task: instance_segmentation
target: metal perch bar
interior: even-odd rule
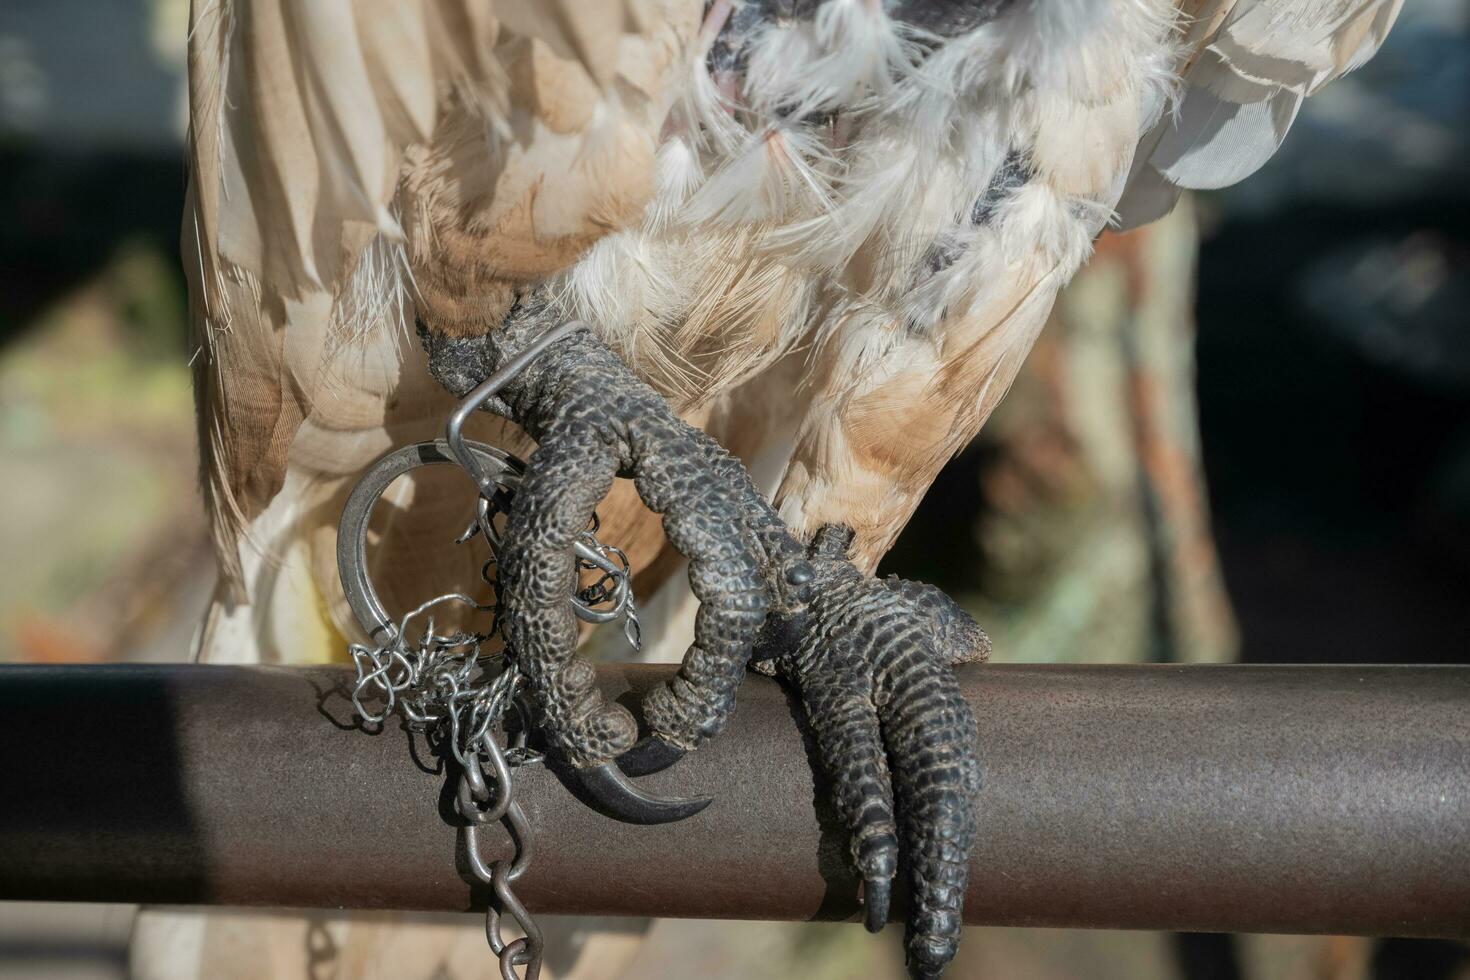
[[[978,924],[1447,936],[1470,936],[1470,669],[1457,667],[1355,667],[987,666],[960,671],[977,718],[985,783],[965,919]],[[396,724],[372,737],[353,727],[344,670],[177,666],[0,666],[0,715],[11,734],[0,743],[6,802],[0,809],[0,898],[269,906],[463,910],[481,907],[487,895],[473,883],[435,759]],[[537,831],[537,860],[516,890],[536,912],[803,920],[852,918],[858,911],[843,835],[826,810],[788,697],[773,681],[752,676],[726,735],[644,784],[665,795],[715,794],[715,803],[693,819],[657,828],[616,824],[580,804],[545,767],[518,769],[517,794]],[[623,698],[668,676],[666,667],[607,667],[600,676],[608,695]],[[508,855],[509,845],[498,827],[483,836]]]

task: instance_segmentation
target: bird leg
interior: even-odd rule
[[[592,665],[573,654],[579,633],[566,596],[575,589],[576,565],[570,548],[619,474],[632,477],[642,501],[662,516],[666,538],[690,560],[689,581],[701,604],[693,641],[677,677],[648,695],[642,710],[653,735],[676,750],[688,750],[723,729],[772,601],[790,603],[810,572],[803,551],[757,494],[741,466],[706,435],[678,419],[666,403],[590,332],[579,331],[553,344],[486,404],[489,409],[512,419],[537,440],[507,520],[498,571],[504,602],[508,642],[537,696],[556,745],[575,767],[602,766],[633,747],[638,726],[626,708],[605,701],[594,686]],[[431,369],[448,389],[461,395],[551,327],[546,306],[533,300],[517,305],[501,327],[478,339],[452,339],[424,331]]]
[[[914,976],[935,977],[956,951],[979,781],[974,722],[949,667],[982,654],[985,636],[954,604],[932,587],[867,577],[845,558],[852,532],[826,527],[808,547],[791,535],[740,464],[708,436],[685,423],[591,331],[575,331],[556,341],[485,405],[521,425],[537,442],[508,514],[498,566],[507,642],[542,714],[547,741],[584,777],[583,786],[606,813],[639,822],[660,822],[694,813],[705,801],[661,801],[638,793],[622,775],[656,771],[724,729],[748,664],[773,671],[798,690],[865,886],[868,928],[875,930],[888,920],[890,886],[903,853],[913,892],[906,944]],[[637,744],[638,725],[627,709],[602,699],[592,665],[575,654],[579,631],[570,601],[578,571],[572,548],[617,475],[631,477],[645,505],[663,515],[664,534],[689,561],[689,582],[700,603],[693,639],[676,677],[647,694],[641,709],[653,738]],[[560,322],[553,307],[534,297],[519,304],[500,327],[481,337],[461,339],[421,330],[433,374],[451,391],[462,396]]]
[[[939,590],[918,583],[865,576],[846,559],[853,532],[829,524],[811,542],[814,594],[808,606],[792,618],[773,617],[771,633],[783,638],[758,650],[799,692],[840,817],[850,833],[852,859],[864,882],[866,928],[875,932],[887,921],[890,891],[900,852],[906,861],[912,895],[904,945],[913,977],[938,977],[957,949],[970,851],[976,831],[975,800],[980,789],[975,720],[951,673],[954,664],[982,660],[989,654],[989,639],[973,620]]]

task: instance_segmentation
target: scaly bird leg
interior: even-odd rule
[[[862,575],[846,558],[852,531],[827,525],[812,542],[815,593],[809,607],[779,631],[787,635],[794,624],[796,641],[773,653],[776,672],[797,687],[833,790],[837,813],[850,830],[853,861],[865,881],[866,927],[875,932],[887,921],[889,893],[901,849],[907,861],[912,898],[904,945],[913,977],[938,977],[955,952],[960,934],[969,852],[976,830],[974,803],[980,788],[975,721],[954,680],[952,665],[988,656],[989,641],[975,623],[936,588],[895,579],[879,580]]]
[[[577,571],[570,547],[619,473],[630,474],[643,501],[662,516],[666,537],[690,562],[689,583],[701,603],[693,641],[677,677],[648,696],[643,709],[655,736],[684,751],[723,729],[773,596],[790,590],[771,589],[766,576],[777,573],[801,582],[811,576],[801,546],[783,530],[770,534],[770,521],[747,521],[747,510],[758,497],[741,467],[706,435],[683,422],[604,345],[588,332],[577,332],[549,347],[486,406],[515,420],[538,441],[508,518],[499,569],[510,644],[542,705],[548,728],[571,763],[584,767],[605,764],[634,746],[638,725],[622,706],[606,703],[593,686],[592,666],[574,655],[578,629],[567,601]],[[550,327],[543,306],[526,302],[515,309],[501,327],[482,338],[458,341],[425,333],[432,370],[449,389],[462,394]]]
[[[788,532],[737,461],[706,435],[688,425],[592,333],[579,330],[552,344],[485,406],[520,423],[537,441],[508,518],[499,568],[508,641],[538,703],[549,743],[581,772],[598,774],[586,787],[610,812],[625,819],[672,820],[684,811],[636,796],[609,763],[633,749],[639,732],[632,715],[597,692],[592,665],[575,654],[578,632],[570,601],[577,572],[572,547],[617,474],[630,475],[649,509],[662,514],[667,538],[690,561],[689,582],[700,603],[693,641],[675,678],[648,694],[641,708],[654,737],[622,760],[629,773],[655,771],[724,729],[748,664],[761,661],[798,689],[864,882],[869,929],[887,922],[890,890],[901,850],[908,865],[913,895],[906,945],[914,976],[935,977],[956,951],[978,781],[974,722],[948,667],[982,648],[983,633],[941,593],[926,586],[867,578],[845,559],[850,532],[824,528],[808,550]],[[423,330],[431,368],[442,384],[461,396],[559,322],[553,307],[534,299],[518,305],[500,327],[477,339],[453,339]]]

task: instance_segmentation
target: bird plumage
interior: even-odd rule
[[[545,282],[567,314],[587,319],[643,376],[691,418],[715,413],[733,439],[749,398],[786,400],[781,420],[751,419],[765,437],[738,441],[766,461],[767,489],[798,532],[835,520],[857,527],[859,561],[871,568],[895,537],[940,466],[975,433],[1012,378],[1055,298],[1110,218],[1133,224],[1165,212],[1180,188],[1221,186],[1248,174],[1277,147],[1302,97],[1370,56],[1394,18],[1398,0],[1265,0],[1175,4],[1169,0],[1039,0],[983,5],[949,37],[932,34],[869,0],[831,0],[802,16],[766,3],[684,2],[319,4],[226,0],[197,8],[191,41],[191,286],[203,344],[200,395],[206,485],[223,566],[247,596],[239,547],[277,553],[311,537],[329,554],[332,507],[350,476],[391,444],[432,434],[449,404],[427,377],[410,331],[415,314],[452,333],[492,330],[518,293]],[[292,529],[254,527],[289,482]],[[624,505],[622,537],[648,538],[640,508]],[[330,561],[313,560],[317,588],[333,603]],[[420,564],[396,553],[392,565],[422,585]],[[526,444],[491,422],[485,437]]]
[[[431,378],[413,330],[416,317],[451,335],[492,331],[519,294],[541,286],[567,316],[581,317],[682,414],[742,457],[795,532],[841,522],[857,529],[856,561],[871,571],[944,463],[973,436],[1008,387],[1061,289],[1110,220],[1127,228],[1165,214],[1182,189],[1220,187],[1245,177],[1274,153],[1304,98],[1374,53],[1402,0],[825,0],[318,0],[195,0],[190,33],[190,180],[183,235],[194,325],[203,482],[223,579],[200,645],[206,659],[302,661],[337,655],[352,625],[335,578],[334,531],[342,500],[361,469],[390,447],[437,435],[454,401]],[[448,545],[469,512],[462,477],[433,471],[393,488],[376,527],[388,540],[374,553],[375,579],[390,607],[403,608],[474,579],[474,558]],[[626,485],[600,507],[604,538],[629,550],[646,596],[678,563],[652,516]],[[664,656],[684,650],[693,603],[665,589],[644,620]],[[530,441],[508,421],[476,418],[471,434],[525,455]]]

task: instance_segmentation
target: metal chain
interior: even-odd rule
[[[480,576],[493,591],[494,602],[484,605],[458,592],[441,595],[412,610],[390,630],[365,569],[366,524],[373,503],[394,477],[423,464],[436,443],[415,444],[411,459],[401,450],[386,454],[363,477],[348,502],[339,531],[339,568],[349,603],[366,631],[389,634],[376,648],[354,643],[349,648],[357,673],[352,700],[359,717],[380,724],[394,713],[448,747],[459,768],[455,794],[473,874],[494,891],[486,916],[486,934],[504,980],[518,980],[517,967],[525,967],[524,980],[538,980],[544,944],[541,931],[510,887],[529,867],[534,851],[533,833],[524,812],[515,799],[510,769],[538,762],[542,757],[525,745],[532,718],[521,695],[522,674],[508,645],[501,655],[481,656],[484,643],[501,632],[503,607],[499,578],[491,575],[503,543],[495,518],[509,513],[525,462],[499,450],[466,441],[463,429],[471,415],[552,344],[587,325],[571,320],[550,330],[470,392],[448,419],[444,443],[451,458],[469,474],[480,491],[475,516],[458,539],[460,544],[480,535],[491,549]],[[602,574],[570,596],[576,617],[592,624],[622,620],[624,635],[636,650],[642,640],[632,591],[630,561],[620,549],[598,542],[597,515],[573,544],[578,570]],[[431,610],[452,603],[493,614],[485,633],[437,633]],[[516,848],[511,860],[486,865],[479,847],[480,827],[498,821],[506,826]],[[514,705],[521,720],[509,751],[502,750],[495,734],[508,707]],[[506,942],[501,927],[504,915],[514,920],[524,936]],[[415,635],[410,626],[425,616],[425,627]],[[382,705],[374,712],[367,707],[368,700]]]
[[[480,498],[476,517],[459,541],[481,535],[491,547],[491,556],[482,567],[481,578],[493,589],[494,601],[485,605],[461,593],[446,593],[408,612],[380,645],[351,644],[348,648],[357,672],[351,699],[358,717],[379,725],[395,713],[434,742],[446,746],[460,769],[455,786],[456,810],[467,822],[463,832],[473,874],[492,889],[494,897],[486,912],[486,935],[504,980],[538,980],[544,948],[542,932],[510,886],[528,870],[534,853],[534,835],[523,810],[514,797],[511,769],[540,762],[542,756],[525,744],[532,719],[522,693],[523,676],[511,654],[480,655],[483,644],[501,632],[502,608],[498,578],[491,574],[501,542],[493,524],[496,515],[508,509],[513,494],[503,487],[494,500]],[[579,547],[578,568],[603,574],[572,597],[580,617],[602,621],[622,617],[624,634],[636,650],[640,637],[627,557],[621,550],[598,542],[596,517],[580,539],[590,557]],[[438,632],[432,611],[450,604],[493,615],[486,632]],[[480,828],[496,821],[504,823],[516,847],[512,860],[486,864],[480,849]],[[501,748],[495,733],[510,706],[516,709],[520,723],[507,751]],[[512,918],[524,935],[507,942],[501,929],[504,916]],[[515,970],[525,967],[523,979]]]
[[[501,748],[495,733],[508,707],[514,705],[523,676],[511,660],[502,655],[480,656],[482,645],[495,633],[437,632],[431,610],[454,603],[478,611],[496,611],[457,592],[431,599],[404,616],[390,639],[375,648],[353,643],[349,648],[357,672],[351,701],[362,720],[379,724],[395,713],[449,752],[459,770],[455,785],[458,813],[466,820],[465,841],[474,875],[492,888],[494,897],[487,912],[486,932],[504,978],[519,980],[516,968],[525,967],[524,980],[537,980],[543,951],[541,932],[509,886],[530,867],[535,841],[523,811],[515,800],[510,768],[538,761],[540,756],[525,749],[524,737],[529,721],[523,710],[514,763]],[[486,865],[480,852],[479,827],[499,821],[505,824],[517,849],[512,860]],[[500,928],[502,914],[510,914],[525,935],[507,943]],[[426,616],[422,630],[414,631],[414,623]]]

